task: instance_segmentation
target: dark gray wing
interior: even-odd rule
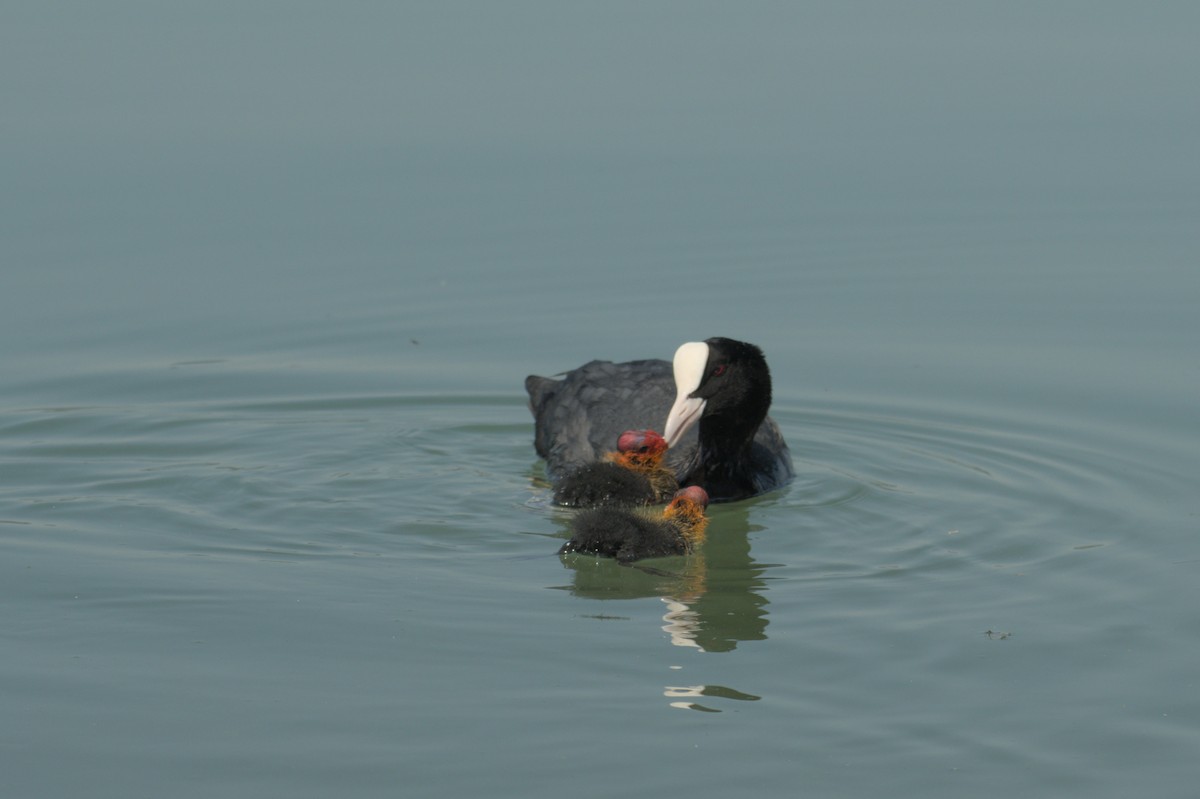
[[[535,449],[547,462],[547,471],[553,479],[583,464],[597,460],[603,453],[615,450],[620,433],[633,429],[652,429],[661,433],[676,394],[671,363],[663,360],[652,359],[620,363],[593,361],[562,375],[561,380],[530,375],[525,382],[535,423]],[[670,451],[669,462],[673,464],[687,459],[696,447],[695,432]]]

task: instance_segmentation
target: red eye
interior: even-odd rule
[[[714,366],[710,373],[712,377],[719,377],[726,371],[727,365],[725,364],[719,364]]]

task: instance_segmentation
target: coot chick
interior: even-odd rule
[[[699,486],[690,486],[678,491],[659,517],[652,517],[642,512],[618,508],[594,508],[580,512],[571,522],[572,538],[559,549],[560,554],[579,552],[615,558],[618,562],[627,563],[644,558],[687,554],[703,541],[708,519],[704,514],[708,501],[707,493]]]
[[[668,448],[665,439],[653,430],[631,430],[623,433],[618,440],[617,451],[604,454],[602,460],[586,464],[570,472],[555,486],[554,500],[557,504],[570,507],[589,507],[615,505],[637,506],[667,502],[679,488],[673,473],[662,463]]]
[[[593,361],[563,375],[561,380],[530,375],[525,382],[535,423],[535,449],[547,462],[547,473],[555,483],[582,466],[597,461],[620,433],[628,429],[661,427],[670,446],[666,461],[680,485],[700,485],[715,502],[737,500],[776,489],[790,481],[794,474],[788,448],[776,423],[767,414],[771,399],[771,377],[762,351],[751,344],[726,338],[711,338],[703,342],[689,342],[678,348],[673,364],[660,360],[642,360],[623,363]]]

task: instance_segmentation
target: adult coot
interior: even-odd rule
[[[688,342],[677,349],[673,364],[660,360],[642,360],[623,363],[592,361],[555,379],[530,375],[525,382],[535,423],[535,450],[547,461],[547,473],[555,484],[584,465],[597,461],[623,431],[641,428],[662,429],[670,448],[666,460],[680,484],[702,486],[713,501],[730,501],[770,491],[787,483],[793,476],[790,452],[776,424],[767,414],[771,400],[771,376],[761,349],[751,344],[726,338],[711,338],[703,342]]]
[[[601,460],[589,463],[569,472],[555,485],[554,499],[557,504],[572,507],[591,507],[607,505],[623,505],[632,506],[665,503],[672,498],[679,486],[672,471],[663,463],[668,447],[665,439],[653,430],[631,430],[622,433],[617,442],[617,451],[606,453]]]
[[[571,522],[572,538],[559,549],[560,554],[579,552],[614,558],[624,563],[644,558],[686,554],[703,541],[707,520],[704,513],[709,499],[703,489],[696,486],[690,486],[678,491],[659,517],[651,517],[644,512],[612,507],[591,508],[576,515]]]

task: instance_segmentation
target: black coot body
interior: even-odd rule
[[[549,478],[555,483],[583,465],[599,460],[623,431],[635,428],[663,429],[671,446],[666,459],[681,485],[700,485],[714,501],[731,501],[770,491],[789,482],[793,476],[790,452],[776,423],[767,414],[771,399],[770,373],[761,351],[753,345],[725,338],[712,338],[702,343],[692,342],[679,347],[674,364],[663,360],[642,360],[623,363],[592,361],[555,379],[530,375],[525,382],[535,423],[535,450],[546,459]]]
[[[581,510],[571,524],[572,538],[558,550],[560,554],[579,552],[614,558],[623,563],[639,559],[683,554],[686,550],[679,535],[660,520],[653,519],[631,510],[606,507]]]
[[[607,460],[591,462],[569,472],[554,486],[554,500],[556,504],[568,507],[587,508],[603,506],[636,506],[653,504],[661,500],[646,476]]]
[[[592,508],[579,512],[571,521],[572,538],[559,549],[559,554],[582,553],[614,558],[624,563],[646,558],[680,555],[690,552],[703,541],[707,520],[703,514],[708,502],[707,494],[697,486],[690,486],[677,492],[660,516],[653,517],[642,511],[609,507]]]
[[[605,454],[602,460],[591,462],[568,472],[555,484],[554,497],[556,504],[569,507],[636,506],[667,503],[679,488],[673,473],[663,462],[668,448],[665,439],[654,430],[628,430],[618,438],[616,451]]]

